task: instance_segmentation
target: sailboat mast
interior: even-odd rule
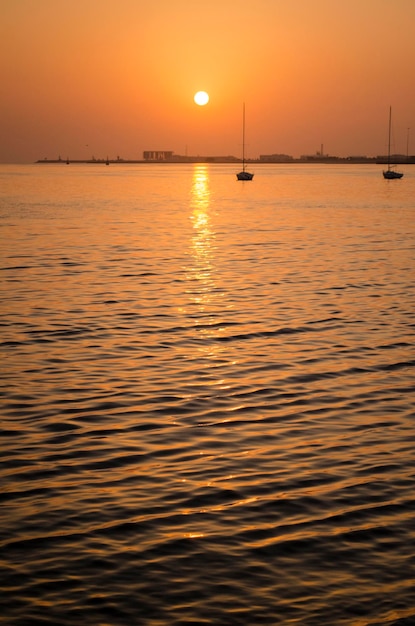
[[[245,166],[245,101],[243,104],[243,116],[242,139],[242,165],[243,163],[242,170],[237,175],[237,180],[246,181],[252,181],[254,174],[246,171]]]
[[[390,153],[391,135],[391,107],[390,105],[389,118],[389,126],[388,145],[388,170],[390,167]]]
[[[242,156],[243,168],[243,172],[245,169],[245,103],[243,103],[243,123],[242,142]]]
[[[388,144],[387,169],[383,171],[383,177],[388,180],[395,179],[399,179],[403,177],[403,173],[399,172],[394,169],[395,168],[396,160],[395,160],[393,165],[391,165],[391,145],[392,123],[392,114],[391,112],[392,108],[390,105],[389,114],[389,121]]]

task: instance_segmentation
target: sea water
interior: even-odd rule
[[[415,176],[409,165],[402,181],[384,181],[379,165],[255,165],[253,182],[238,182],[233,165],[65,165],[0,166],[1,308],[0,623],[9,626],[61,625],[108,626],[203,624],[227,625],[348,625],[415,624],[415,353]]]

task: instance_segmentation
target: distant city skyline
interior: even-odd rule
[[[246,104],[246,157],[257,158],[262,154],[286,154],[295,157],[316,153],[322,144],[328,154],[344,157],[352,155],[373,157],[386,153],[389,105],[393,111],[393,153],[414,152],[411,129],[415,129],[415,84],[407,72],[415,63],[415,1],[395,0],[392,11],[388,0],[298,0],[289,4],[284,0],[210,0],[208,12],[203,1],[171,0],[124,0],[105,4],[97,0],[61,4],[53,0],[0,0],[0,15],[3,27],[0,62],[2,79],[0,163],[33,162],[44,157],[89,159],[120,155],[127,159],[139,159],[145,150],[170,150],[177,154],[209,155],[241,155],[242,104]],[[210,99],[203,107],[195,103],[194,94],[205,90]]]
[[[212,155],[190,155],[186,148],[186,154],[181,154],[171,150],[144,150],[142,155],[134,157],[114,156],[99,156],[93,155],[82,159],[74,155],[63,158],[61,154],[56,157],[45,157],[37,159],[36,163],[60,163],[64,162],[93,163],[138,163],[143,162],[148,163],[175,162],[216,162],[220,163],[241,161],[241,157],[234,154]],[[323,143],[318,150],[311,154],[301,154],[299,157],[283,153],[274,152],[246,158],[247,161],[270,163],[305,162],[327,161],[356,162],[387,162],[388,156],[386,152],[376,155],[353,154],[340,156],[332,154],[324,150]],[[409,149],[409,133],[408,133],[406,153],[391,152],[390,156],[394,158],[396,163],[415,163],[415,154],[410,154]]]

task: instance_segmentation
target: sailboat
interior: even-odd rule
[[[241,172],[237,173],[237,180],[248,181],[253,179],[254,174],[246,171],[245,166],[245,102],[243,105],[243,122],[242,145],[242,163],[243,167]]]
[[[399,179],[403,177],[403,173],[397,171],[393,169],[394,165],[391,165],[390,151],[391,137],[391,123],[392,117],[391,108],[390,106],[389,117],[389,125],[388,148],[388,169],[383,171],[383,177],[386,179]]]

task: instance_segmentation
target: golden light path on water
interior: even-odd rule
[[[229,306],[225,301],[225,293],[219,283],[217,262],[216,255],[217,249],[215,233],[212,226],[211,214],[212,209],[210,204],[211,196],[209,181],[209,169],[207,165],[195,166],[193,175],[190,204],[192,211],[190,218],[192,222],[194,231],[191,240],[190,250],[193,261],[192,265],[189,269],[188,277],[191,283],[196,286],[188,293],[199,314],[195,321],[195,328],[206,340],[212,335],[212,331],[209,327],[217,322],[218,311],[223,311]],[[200,349],[205,358],[216,360],[224,349],[216,344],[207,342],[201,344]],[[216,383],[223,389],[227,387],[222,379]],[[220,332],[220,328],[215,325],[215,333]]]

